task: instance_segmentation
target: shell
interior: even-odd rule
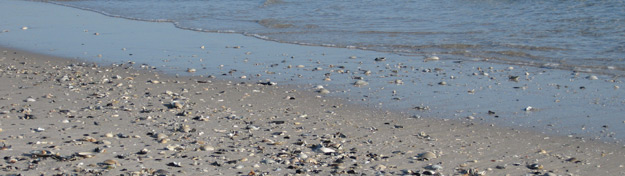
[[[46,150],[34,150],[30,151],[30,154],[34,156],[41,157],[50,156],[54,155],[54,153],[50,151]]]
[[[94,138],[89,136],[87,136],[83,137],[84,142],[85,141],[92,142],[97,142],[98,140]]]
[[[316,159],[312,158],[308,158],[303,162],[307,163],[312,164],[314,165],[318,163]]]
[[[432,159],[437,158],[437,155],[432,152],[423,152],[425,153],[421,153],[418,157],[419,160],[428,160]]]
[[[166,134],[162,133],[158,133],[157,135],[156,133],[156,138],[159,140],[164,139],[168,137]]]
[[[425,58],[424,59],[425,62],[430,61],[437,61],[441,59],[437,56],[430,56]]]
[[[325,147],[321,147],[317,149],[317,153],[318,152],[326,154],[328,153],[332,153],[336,152],[335,150],[330,148]]]
[[[95,156],[96,155],[98,154],[94,152],[78,152],[77,155],[78,155],[85,158],[90,158]]]
[[[151,151],[146,148],[144,148],[137,153],[137,154],[144,155],[150,152]]]
[[[120,163],[117,161],[113,159],[109,159],[104,161],[101,163],[105,165],[116,166],[120,166]]]
[[[533,164],[526,166],[530,169],[535,170],[540,170],[544,168],[543,165],[539,164]]]
[[[181,125],[181,127],[179,129],[180,132],[188,133],[192,131],[192,128],[188,125]]]
[[[364,86],[369,84],[369,83],[363,80],[356,80],[358,81],[354,82],[354,85],[357,86]]]
[[[170,103],[170,108],[181,109],[184,107],[184,102],[176,100],[171,102]]]
[[[331,92],[328,90],[323,88],[317,91],[320,93],[323,94],[328,94]]]
[[[205,151],[213,151],[216,149],[214,147],[206,145],[204,145],[200,147],[200,150]]]

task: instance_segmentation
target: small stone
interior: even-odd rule
[[[534,110],[534,108],[530,106],[527,107],[523,110],[526,111],[528,112]]]
[[[104,136],[108,138],[110,138],[114,137],[114,134],[109,132],[110,133],[106,133]]]
[[[188,68],[187,71],[187,72],[192,73],[196,72],[196,69],[192,68]]]
[[[36,99],[32,98],[28,98],[24,101],[27,102],[36,102]]]
[[[29,29],[28,28],[27,26],[24,26],[20,29],[25,30]]]

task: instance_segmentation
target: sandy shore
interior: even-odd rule
[[[68,174],[140,175],[144,174],[167,175],[420,175],[625,175],[623,147],[617,145],[589,142],[574,138],[547,136],[536,133],[475,124],[471,119],[459,120],[417,119],[405,115],[377,111],[352,105],[314,92],[252,82],[230,82],[201,77],[171,77],[146,69],[133,69],[132,63],[104,67],[89,63],[28,53],[1,47],[0,66],[0,136],[4,145],[0,153],[4,161],[0,165],[0,174],[45,175]]]
[[[0,21],[0,45],[53,56],[79,59],[106,65],[131,61],[152,66],[165,74],[186,76],[213,75],[218,79],[234,80],[241,82],[271,81],[283,85],[299,86],[299,90],[314,91],[314,87],[321,85],[327,89],[329,96],[340,98],[354,104],[424,117],[460,120],[470,117],[477,123],[535,131],[554,135],[580,137],[591,140],[620,143],[625,143],[625,123],[622,117],[625,107],[625,85],[619,76],[602,75],[588,69],[559,70],[547,65],[541,68],[524,65],[501,64],[481,58],[458,58],[452,55],[436,54],[439,59],[428,59],[429,55],[402,55],[355,49],[307,46],[272,42],[237,34],[214,33],[178,29],[171,23],[150,22],[115,18],[91,11],[39,2],[14,0],[0,5],[0,16],[10,17]],[[365,81],[369,85],[353,86],[356,81]],[[196,72],[186,72],[192,68]],[[24,13],[30,15],[14,15]]]

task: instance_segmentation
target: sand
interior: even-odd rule
[[[0,155],[4,160],[0,165],[0,174],[45,175],[69,174],[86,175],[140,175],[144,174],[165,175],[417,175],[421,174],[458,175],[625,175],[623,164],[625,159],[622,146],[575,138],[554,136],[475,123],[475,119],[451,120],[420,118],[358,106],[312,91],[297,89],[292,87],[247,81],[237,82],[196,76],[180,77],[165,75],[148,67],[143,67],[130,63],[105,66],[80,61],[35,54],[8,48],[0,48],[0,135],[3,145]]]

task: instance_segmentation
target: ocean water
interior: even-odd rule
[[[597,73],[620,76],[625,75],[625,0],[599,0],[593,1],[575,0],[567,1],[555,0],[549,1],[527,0],[520,1],[504,0],[345,0],[236,0],[222,1],[200,0],[165,0],[143,1],[113,0],[60,0],[51,2],[98,12],[111,16],[140,20],[173,22],[178,28],[210,32],[239,33],[267,40],[306,45],[372,50],[410,56],[444,55],[443,59],[466,60],[476,60],[508,64],[522,65]]]

